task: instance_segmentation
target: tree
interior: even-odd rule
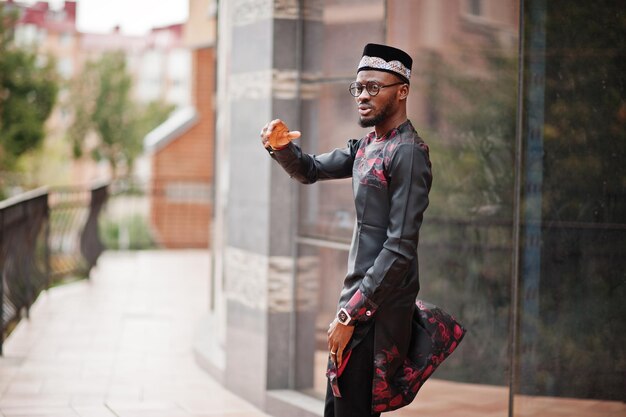
[[[420,232],[420,267],[425,278],[422,282],[422,293],[428,300],[453,310],[471,331],[471,335],[464,340],[462,349],[449,359],[453,365],[437,371],[440,377],[463,381],[499,385],[504,383],[509,360],[507,345],[510,305],[510,266],[513,202],[513,174],[517,94],[517,58],[514,53],[501,47],[495,39],[480,50],[464,45],[458,46],[461,51],[471,51],[476,59],[472,66],[465,61],[460,65],[449,62],[434,53],[426,58],[428,63],[425,75],[431,122],[437,130],[423,133],[431,149],[435,185],[429,196],[428,218]],[[484,363],[491,364],[486,370]]]
[[[45,134],[44,125],[55,105],[58,91],[58,83],[54,60],[47,58],[42,66],[35,51],[23,49],[16,47],[13,41],[14,28],[17,21],[17,14],[7,10],[6,5],[0,4],[0,171],[10,171],[15,169],[17,159],[22,155],[33,149],[37,148],[43,141]]]
[[[538,100],[529,91],[525,99],[525,109],[543,108],[543,139],[541,143],[541,203],[539,215],[544,226],[541,232],[541,261],[536,278],[536,314],[522,315],[522,323],[538,319],[538,335],[531,345],[521,334],[521,342],[531,346],[536,359],[526,370],[522,361],[519,385],[522,393],[623,401],[626,354],[624,348],[626,329],[626,274],[624,264],[626,233],[624,226],[626,215],[626,135],[626,16],[622,1],[600,0],[592,4],[553,0],[546,2],[530,2],[526,29],[528,64],[539,55],[545,69],[543,91]],[[532,42],[534,36],[541,39],[545,36],[545,48]],[[526,85],[532,85],[532,68],[527,68]],[[536,128],[530,120],[524,120],[526,132]],[[525,138],[527,147],[531,140]]]
[[[120,168],[123,167],[127,173],[131,172],[134,161],[142,150],[142,139],[148,132],[166,118],[172,107],[159,102],[153,102],[143,107],[131,98],[132,78],[126,66],[125,55],[121,52],[110,52],[104,54],[100,59],[88,62],[82,72],[73,82],[71,88],[71,104],[75,120],[67,133],[72,144],[74,156],[78,158],[87,150],[96,161],[104,160],[109,163],[114,178],[118,176]],[[89,146],[88,135],[93,132],[99,140],[96,146]]]

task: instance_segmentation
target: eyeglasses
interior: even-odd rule
[[[368,93],[372,97],[377,95],[383,87],[384,88],[403,84],[407,84],[403,82],[397,82],[392,84],[386,85],[382,85],[375,81],[369,81],[364,85],[359,82],[354,82],[350,84],[349,89],[350,94],[354,97],[359,97],[365,88]]]

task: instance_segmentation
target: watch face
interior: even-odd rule
[[[341,310],[338,314],[338,318],[339,322],[344,323],[349,320],[349,316],[348,315],[345,311]]]

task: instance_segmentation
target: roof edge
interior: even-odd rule
[[[156,152],[175,140],[195,125],[199,118],[195,107],[191,106],[186,106],[175,110],[169,115],[168,119],[147,134],[143,139],[144,149],[149,152]]]

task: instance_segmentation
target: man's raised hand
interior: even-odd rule
[[[275,119],[265,125],[261,132],[261,139],[263,146],[267,148],[270,147],[275,150],[283,148],[287,146],[289,142],[300,137],[302,132],[296,131],[290,131],[285,123],[279,119]]]

